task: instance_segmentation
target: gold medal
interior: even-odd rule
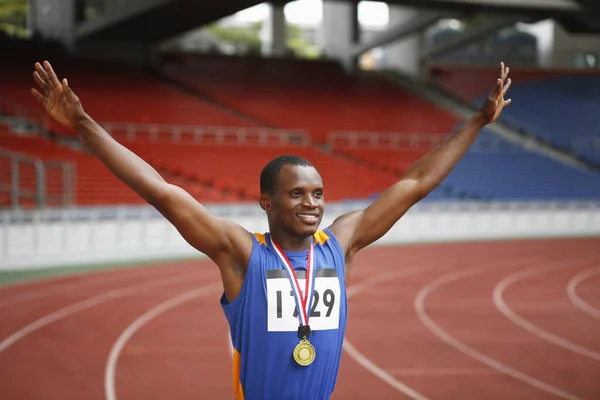
[[[312,344],[304,338],[295,346],[293,353],[293,358],[299,365],[303,366],[307,366],[311,364],[314,360],[316,356],[316,351]]]
[[[314,360],[316,356],[316,351],[312,344],[306,339],[302,339],[296,346],[293,352],[294,359],[299,365],[303,366],[307,366],[311,364]]]

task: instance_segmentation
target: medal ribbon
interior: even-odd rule
[[[309,249],[306,270],[305,288],[304,295],[303,295],[295,272],[283,250],[275,243],[270,235],[270,240],[275,251],[281,260],[286,271],[292,287],[298,311],[298,317],[300,326],[304,326],[308,325],[309,318],[312,305],[315,279],[313,254],[314,252],[314,247],[312,241]]]

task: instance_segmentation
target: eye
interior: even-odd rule
[[[314,196],[318,198],[321,198],[323,195],[323,191],[321,190],[317,190],[316,192],[315,190]]]
[[[301,196],[301,192],[298,190],[294,190],[290,192],[291,196],[293,197],[297,197]]]

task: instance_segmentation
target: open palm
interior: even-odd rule
[[[501,63],[500,79],[498,78],[496,86],[488,96],[484,104],[480,110],[481,115],[485,118],[487,123],[492,123],[498,118],[504,108],[513,102],[511,99],[505,100],[505,96],[512,83],[510,78],[508,78],[510,69],[503,64],[505,63]]]
[[[35,64],[34,78],[40,88],[42,93],[35,89],[30,89],[33,95],[44,107],[49,116],[54,120],[59,123],[70,128],[74,128],[77,121],[86,115],[78,98],[68,85],[67,80],[59,81],[52,67],[49,62],[44,61],[43,66],[39,63]]]

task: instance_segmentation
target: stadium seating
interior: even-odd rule
[[[457,65],[431,65],[428,70],[428,78],[430,82],[440,87],[466,101],[475,102],[478,106],[481,101],[492,89],[500,73],[500,67]],[[557,70],[548,70],[544,69],[527,67],[528,68],[512,67],[509,65],[511,79],[516,83],[511,89],[511,97],[515,88],[527,82],[535,82],[560,76],[567,71]]]
[[[576,140],[574,144],[574,150],[581,159],[591,164],[594,164],[600,166],[600,138],[597,134],[595,137],[590,137],[580,138],[580,140]]]
[[[400,179],[413,164],[429,150],[429,148],[413,149],[366,148],[346,148],[342,147],[334,149],[336,153],[349,157],[359,163],[386,173],[390,173],[396,175],[396,180]],[[454,201],[462,198],[467,199],[473,199],[477,197],[471,193],[462,193],[443,182],[439,187],[428,195],[423,201],[437,200]],[[379,195],[380,191],[370,197],[374,198]]]
[[[584,138],[590,139],[595,137],[600,140],[600,130],[598,126],[598,112],[600,105],[600,74],[596,76],[564,76],[515,86],[512,95],[516,102],[525,106],[507,109],[507,116],[527,129],[527,131],[538,137],[546,140],[554,146],[567,150],[576,150],[581,157],[590,159],[600,165],[600,152],[592,150],[591,142],[589,146],[575,145]]]
[[[427,102],[391,84],[383,78],[375,74],[362,73],[358,75],[348,75],[334,62],[225,57],[178,54],[164,58],[163,73],[224,104],[262,121],[265,125],[283,128],[309,130],[314,142],[324,142],[329,131],[371,131],[413,133],[447,133],[457,121],[455,117]]]
[[[516,127],[525,130],[536,137],[547,141],[553,146],[572,152],[585,161],[600,165],[600,151],[591,142],[600,139],[600,133],[597,122],[597,111],[600,104],[600,74],[596,71],[525,69],[516,68],[510,73],[515,84],[511,87],[510,96],[514,102],[514,106],[508,108],[503,112],[502,119]],[[498,72],[490,68],[438,66],[430,69],[430,80],[446,89],[475,104],[481,104]]]
[[[500,138],[494,138],[490,141],[491,132],[484,131],[473,146],[439,187],[428,198],[449,198],[456,197],[468,199],[493,200],[513,200],[517,201],[538,200],[590,200],[600,198],[600,175],[581,170],[551,159],[544,155],[511,144]],[[388,163],[390,168],[396,168],[398,161],[401,165],[403,158],[409,159],[405,152],[396,152],[399,161],[394,160],[393,151],[372,151],[370,157]]]
[[[139,196],[110,173],[108,169],[95,157],[89,154],[58,144],[54,141],[35,136],[26,137],[8,134],[7,129],[3,127],[1,139],[0,149],[17,152],[48,161],[53,160],[72,162],[76,170],[76,204],[80,206],[90,205],[139,204],[145,203]],[[200,183],[192,184],[178,176],[168,176],[169,181],[183,186],[200,200],[211,202],[225,202],[233,200],[232,196],[227,196],[215,190],[211,190]],[[35,177],[33,169],[29,167],[24,167],[21,172],[20,186],[33,191]],[[62,188],[61,177],[55,174],[47,176],[47,189],[49,193],[56,193]],[[25,200],[25,204],[32,203]]]
[[[328,132],[338,130],[418,133],[422,135],[455,131],[456,119],[428,103],[414,97],[374,75],[347,76],[337,65],[329,62],[311,62],[284,60],[237,59],[230,57],[216,57],[210,60],[184,54],[165,63],[165,71],[196,89],[211,100],[203,101],[183,93],[149,76],[109,64],[95,65],[85,62],[56,66],[70,81],[84,100],[87,110],[101,121],[215,125],[246,127],[254,125],[222,109],[217,104],[221,103],[251,117],[257,124],[274,127],[308,129],[317,142],[325,142]],[[417,160],[432,147],[425,145],[416,148],[386,149],[335,147],[332,154],[314,147],[274,144],[266,146],[207,142],[199,145],[187,139],[175,144],[168,136],[154,143],[148,139],[133,141],[123,135],[116,135],[124,144],[153,165],[167,180],[183,187],[202,202],[255,201],[258,197],[259,173],[269,160],[281,154],[296,154],[313,162],[323,176],[328,202],[372,198],[391,185]],[[500,140],[490,149],[486,143],[470,150],[449,177],[426,199],[587,199],[600,197],[598,177],[562,164],[540,154],[513,147]],[[8,135],[4,129],[0,147],[22,152],[45,160],[56,159],[71,161],[77,165],[77,205],[133,204],[144,203],[139,197],[118,180],[94,157],[41,138]],[[30,87],[31,77],[9,67],[8,73],[15,78],[3,83],[9,96],[39,108],[23,85]],[[464,86],[472,92],[461,94],[477,101],[475,90],[488,91],[498,72],[490,69],[472,75],[472,85]],[[544,74],[531,71],[522,74],[533,88],[544,86]],[[530,114],[513,116],[520,119],[547,110],[548,104],[526,100]],[[33,181],[33,172],[23,171],[22,186],[29,188]],[[572,103],[568,112],[588,111]],[[520,102],[519,85],[511,96]],[[541,127],[547,131],[560,124],[546,125]],[[49,191],[58,186],[49,178]],[[592,118],[589,111],[581,120]]]
[[[294,154],[308,159],[319,169],[325,182],[327,199],[334,201],[368,198],[391,184],[397,179],[394,174],[378,171],[348,160],[343,159],[309,147],[269,146],[203,145],[190,146],[186,143],[180,144],[131,142],[123,141],[125,145],[156,168],[168,181],[182,186],[201,202],[257,201],[259,193],[259,175],[265,164],[273,158],[283,154]],[[98,159],[88,154],[59,145],[55,142],[37,137],[25,137],[3,134],[1,148],[22,153],[45,160],[63,160],[75,163],[77,174],[77,192],[76,201],[78,205],[130,204],[144,203],[137,195],[114,177]],[[28,187],[33,187],[33,174],[27,183]]]
[[[115,64],[86,61],[65,61],[59,60],[52,64],[60,78],[65,76],[82,101],[87,112],[100,122],[121,122],[212,126],[255,126],[252,121],[243,120],[216,105],[185,93],[143,72]],[[23,106],[30,111],[42,113],[41,105],[31,96],[29,89],[35,86],[32,76],[33,66],[20,64],[3,66],[3,77],[0,88],[3,97]],[[55,124],[49,123],[49,127],[54,131],[66,135],[74,134]]]
[[[395,149],[383,148],[379,149],[365,148],[340,148],[335,151],[348,156],[349,156],[369,166],[382,170],[392,172],[396,174],[402,174],[408,170],[410,166],[426,153],[426,149],[421,150],[417,149]]]
[[[310,147],[298,147],[209,145],[195,146],[176,144],[156,146],[149,143],[125,143],[135,152],[162,170],[184,176],[190,179],[205,182],[225,191],[230,191],[244,199],[257,200],[259,193],[259,177],[263,167],[272,159],[283,154],[291,154],[306,158],[319,170],[324,182],[326,199],[332,201],[359,199],[367,198],[380,191],[396,181],[397,177],[393,174],[375,170],[351,161],[340,158]]]

